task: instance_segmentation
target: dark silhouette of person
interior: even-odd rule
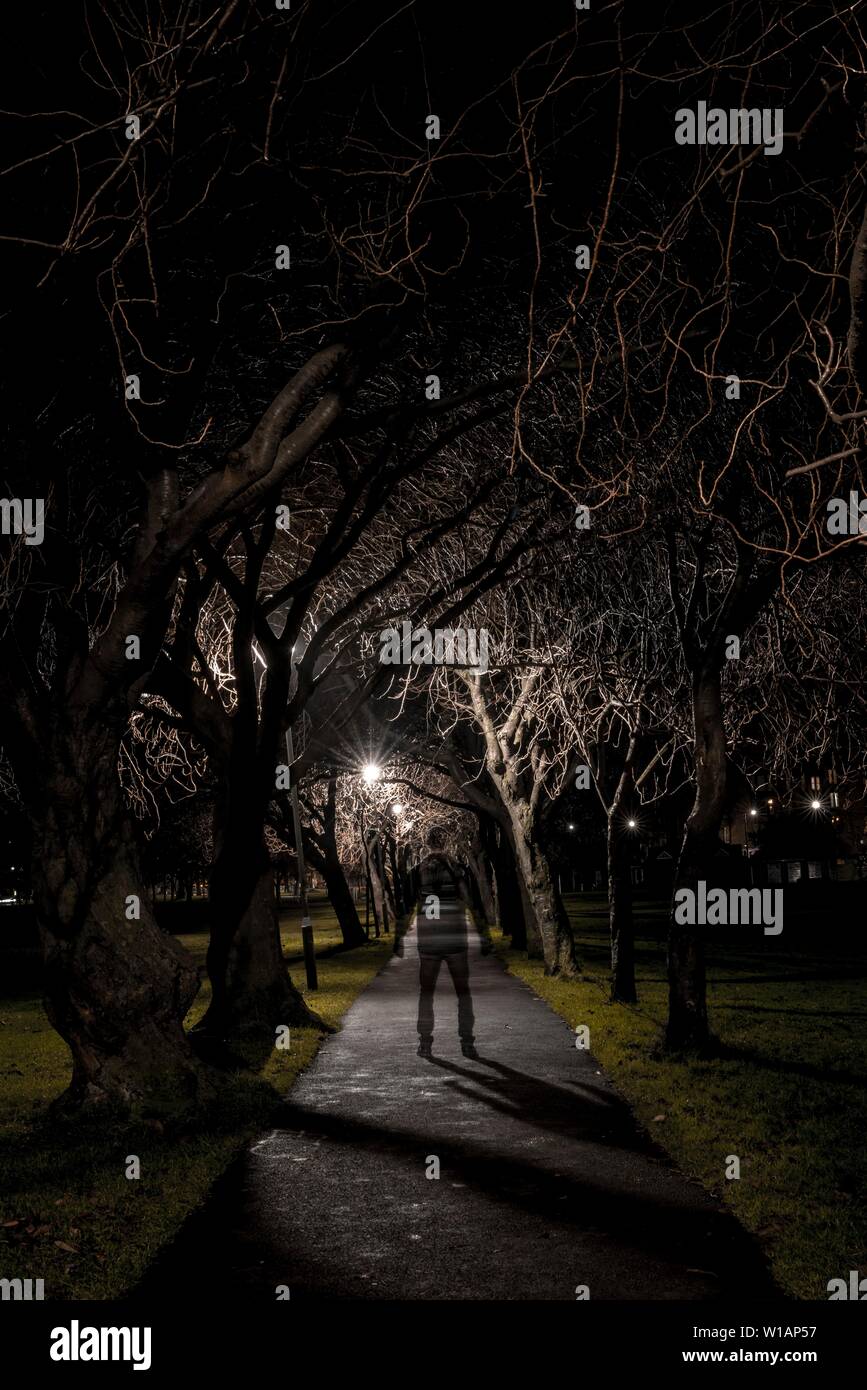
[[[477,1056],[474,1045],[474,1016],[469,980],[466,899],[460,872],[439,849],[435,837],[428,840],[428,853],[418,866],[420,902],[416,921],[417,943],[420,964],[418,1027],[419,1040],[418,1055],[428,1057],[432,1055],[434,1023],[434,992],[442,964],[446,964],[457,996],[459,1037],[463,1054],[469,1057]]]

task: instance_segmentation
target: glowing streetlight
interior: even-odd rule
[[[633,819],[629,819],[627,823],[628,828],[632,829],[636,828],[636,821]]]
[[[378,765],[371,763],[367,763],[363,768],[361,773],[363,781],[368,785],[371,785],[378,780],[381,770]]]
[[[395,816],[399,816],[403,812],[404,808],[403,804],[398,801],[393,804],[391,808],[392,812]]]
[[[573,823],[569,823],[567,827],[568,831],[572,831],[575,829],[575,825]]]
[[[817,811],[822,809],[822,804],[820,800],[815,799],[810,802],[811,810]]]
[[[756,817],[758,813],[756,808],[750,808],[749,815],[752,817]]]

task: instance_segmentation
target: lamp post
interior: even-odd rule
[[[375,858],[381,889],[383,932],[384,936],[389,934],[389,923],[388,894],[382,831],[380,826],[377,831]]]
[[[366,930],[369,938],[369,908],[372,895],[371,864],[379,876],[382,885],[382,878],[379,866],[379,835],[377,831],[375,848],[373,841],[373,831],[367,832],[364,816],[364,799],[362,799],[361,827],[365,869],[366,907]],[[370,787],[380,778],[381,769],[378,764],[368,761],[362,768],[360,773],[363,784]],[[374,896],[373,907],[375,937],[380,936],[380,917]],[[387,931],[387,911],[383,893],[383,913],[385,917],[384,930]]]

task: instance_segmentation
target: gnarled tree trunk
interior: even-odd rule
[[[259,876],[249,903],[231,939],[226,966],[222,1026],[224,1032],[236,1036],[255,1035],[260,1037],[273,1036],[275,1028],[281,1024],[297,1026],[315,1022],[288,972],[282,953],[278,910],[274,892],[274,870],[269,865]]]
[[[59,1104],[69,1110],[105,1105],[136,1113],[162,1111],[208,1098],[216,1079],[194,1056],[183,1031],[183,1020],[199,988],[199,971],[177,942],[157,927],[140,875],[137,850],[123,804],[117,770],[120,721],[61,718],[44,734],[42,767],[37,770],[44,793],[44,807],[35,824],[33,876],[35,906],[45,965],[45,1004],[50,1021],[71,1048],[73,1080]]]
[[[273,1037],[277,1025],[318,1026],[319,1021],[293,983],[282,955],[277,904],[274,891],[274,874],[260,825],[252,813],[245,813],[245,799],[236,780],[229,812],[215,836],[216,855],[210,879],[211,932],[207,963],[213,998],[197,1030],[220,1039],[238,1036]]]

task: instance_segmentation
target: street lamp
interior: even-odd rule
[[[367,785],[371,785],[379,779],[381,771],[380,767],[373,763],[366,763],[362,769],[362,779]]]
[[[403,812],[404,808],[403,804],[399,802],[395,802],[391,808],[392,812],[395,816],[399,816]]]

